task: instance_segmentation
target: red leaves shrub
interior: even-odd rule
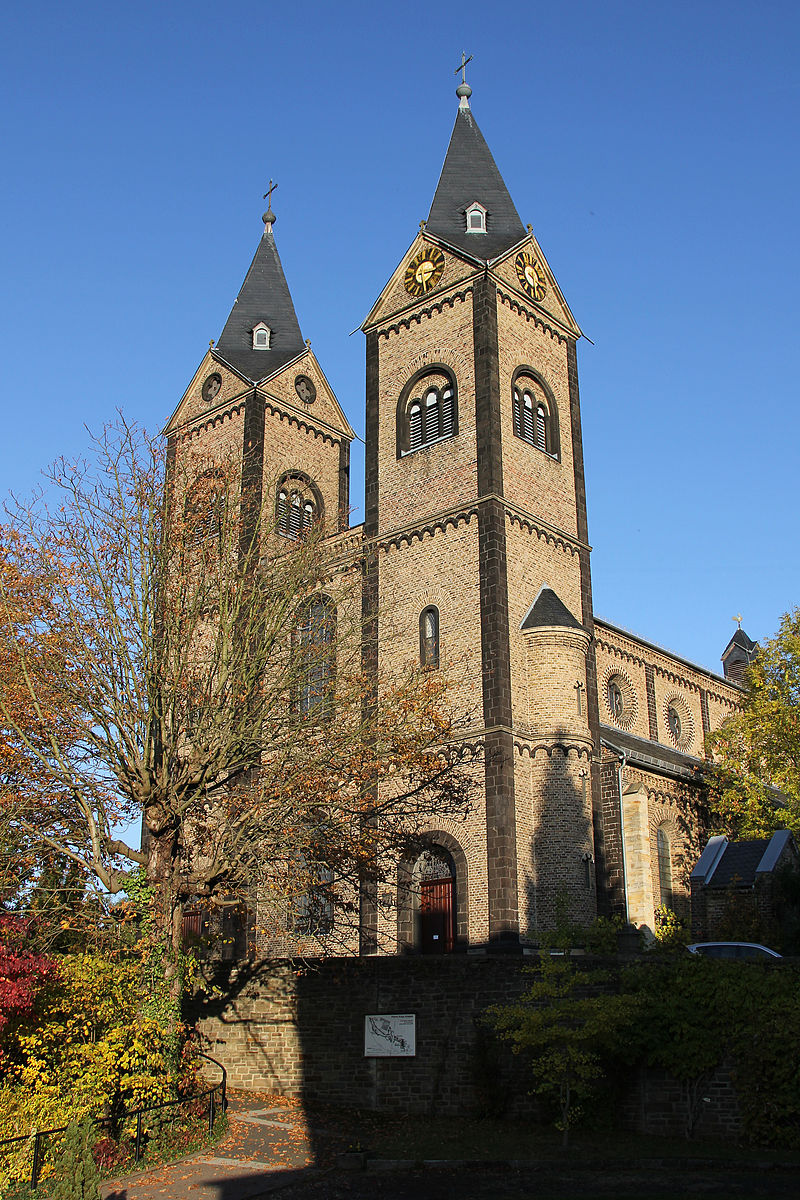
[[[0,1073],[2,1073],[6,1057],[3,1044],[5,1030],[11,1020],[22,1018],[33,1012],[35,999],[43,984],[57,974],[57,963],[47,955],[28,953],[25,948],[28,929],[27,922],[9,914],[0,914]]]

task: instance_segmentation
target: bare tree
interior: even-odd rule
[[[473,776],[463,760],[445,674],[408,663],[384,680],[364,652],[361,555],[314,526],[295,538],[278,537],[270,522],[244,502],[237,465],[173,459],[167,472],[163,444],[120,421],[94,439],[89,460],[53,466],[46,496],[14,507],[4,531],[3,559],[19,577],[34,576],[47,599],[26,628],[13,620],[13,592],[0,575],[0,652],[12,667],[23,702],[0,694],[2,720],[19,754],[46,782],[46,787],[5,789],[2,811],[8,834],[69,859],[111,893],[124,890],[130,869],[141,864],[158,890],[157,933],[174,952],[179,943],[182,913],[189,900],[233,901],[255,885],[279,898],[324,887],[326,901],[355,916],[365,880],[374,887],[435,813],[463,814],[469,802]],[[143,817],[143,848],[118,835],[122,824]],[[41,645],[50,646],[48,671],[42,672]],[[47,719],[56,691],[58,719]]]

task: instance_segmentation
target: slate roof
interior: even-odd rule
[[[750,639],[743,629],[738,628],[730,640],[722,656],[723,661],[734,648],[738,648],[746,652],[747,656],[751,656],[753,650],[757,649],[758,644]]]
[[[305,349],[305,345],[273,236],[271,224],[267,224],[252,262],[216,347],[218,354],[249,379],[255,381],[272,374]],[[271,328],[270,350],[252,350],[252,329],[263,320]]]
[[[522,630],[553,626],[582,628],[581,624],[568,609],[552,589],[543,587],[521,625]]]
[[[727,886],[732,883],[740,885],[752,885],[755,881],[756,871],[770,843],[770,839],[765,838],[738,842],[732,842],[727,845],[721,859],[715,869],[708,886],[714,888]]]
[[[426,225],[428,231],[479,259],[490,260],[523,239],[526,232],[506,186],[470,109],[466,106],[458,110],[445,160]],[[483,234],[466,233],[465,210],[476,200],[487,210],[487,232]]]
[[[652,770],[671,778],[695,779],[701,760],[660,743],[631,734],[616,727],[601,723],[602,732],[601,739],[605,744],[617,751],[624,751],[632,765]]]

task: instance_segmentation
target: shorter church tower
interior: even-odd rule
[[[270,206],[263,218],[264,230],[251,264],[216,345],[212,342],[167,427],[172,463],[190,455],[197,471],[215,471],[230,466],[240,478],[244,500],[243,514],[262,512],[265,525],[288,537],[296,537],[313,522],[322,521],[327,534],[335,534],[349,527],[349,453],[353,432],[308,342],[304,342],[273,234],[276,217]]]

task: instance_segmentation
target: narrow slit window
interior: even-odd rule
[[[422,613],[420,617],[420,660],[423,667],[435,668],[439,667],[439,615],[437,607],[429,606]]]
[[[320,721],[328,720],[332,715],[336,615],[333,603],[327,596],[318,596],[305,605],[295,633],[295,644],[297,679],[297,710],[302,718]]]
[[[660,901],[662,907],[668,909],[674,909],[674,897],[672,873],[671,845],[669,836],[664,827],[660,826],[657,831],[657,850],[659,879]]]

